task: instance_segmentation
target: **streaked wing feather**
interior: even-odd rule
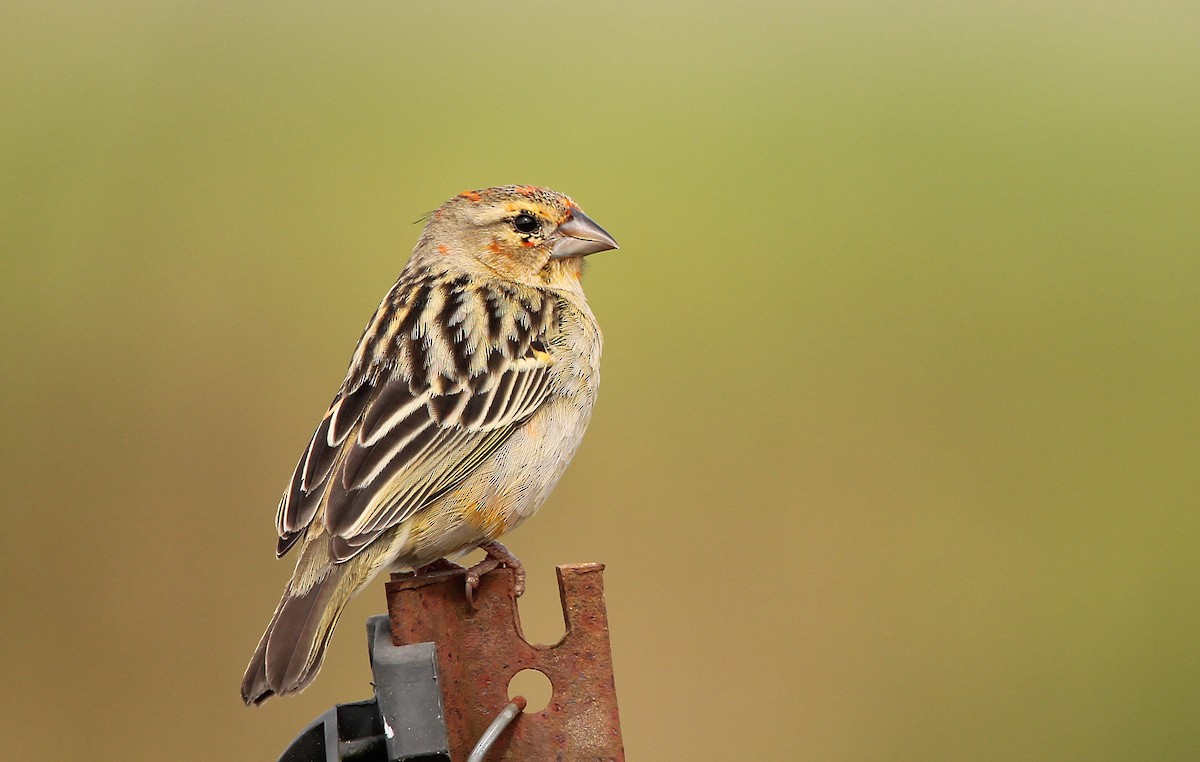
[[[306,492],[312,492],[323,484],[332,469],[335,460],[339,452],[339,448],[330,445],[329,438],[331,422],[340,402],[339,398],[325,416],[314,434],[307,451],[304,470],[301,482],[301,488]]]
[[[353,391],[336,402],[331,417],[332,421],[328,434],[328,444],[335,447],[340,446],[353,429],[367,407],[372,401],[372,387],[366,383],[362,383]]]
[[[465,279],[425,274],[401,279],[385,299],[363,335],[346,380],[300,460],[277,514],[280,556],[293,545],[325,506],[322,521],[332,537],[331,550],[338,561],[352,557],[379,535],[454,488],[509,439],[524,421],[550,396],[550,360],[544,339],[555,318],[555,299],[535,292],[517,295],[509,286],[473,286]]]

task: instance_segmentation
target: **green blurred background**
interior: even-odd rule
[[[273,510],[296,459],[342,377],[357,335],[413,246],[421,216],[460,190],[515,181],[567,191],[621,241],[621,251],[594,257],[586,286],[606,335],[604,386],[590,433],[565,479],[541,515],[508,539],[532,572],[523,614],[535,640],[561,633],[552,565],[604,561],[625,743],[631,760],[1155,760],[1200,758],[1200,436],[1200,5],[1189,3],[898,2],[647,3],[61,3],[9,0],[0,14],[0,289],[4,504],[0,733],[8,759],[269,760],[328,705],[370,695],[362,621],[385,605],[380,584],[348,610],[320,679],[303,695],[247,711],[236,697],[242,670],[291,569],[273,558]]]

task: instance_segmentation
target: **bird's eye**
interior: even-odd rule
[[[519,232],[525,234],[531,234],[536,232],[539,228],[539,224],[536,218],[529,214],[523,212],[516,216],[512,221],[514,228]]]

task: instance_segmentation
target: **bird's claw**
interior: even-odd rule
[[[474,599],[474,593],[481,583],[482,576],[492,571],[500,566],[500,561],[491,557],[489,557],[471,567],[467,571],[465,585],[465,591],[468,602],[472,610],[477,610],[478,607]]]
[[[526,575],[523,566],[519,564],[515,567],[509,567],[513,569],[515,578],[514,583],[514,588],[515,596],[518,597],[522,596],[525,590],[526,582]]]
[[[480,585],[482,576],[502,566],[511,569],[514,573],[514,592],[517,597],[521,596],[525,590],[526,580],[526,573],[519,559],[514,555],[503,545],[495,541],[491,541],[478,546],[488,555],[483,560],[469,568],[466,575],[465,591],[468,602],[473,611],[477,609],[474,598],[474,592]]]

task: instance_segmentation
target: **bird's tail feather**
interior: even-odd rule
[[[327,574],[302,592],[295,592],[296,580],[290,582],[247,668],[241,687],[241,695],[247,705],[260,704],[272,695],[281,695],[300,691],[315,678],[323,661],[326,645],[334,627],[356,587],[344,579],[347,569],[341,565],[330,565]]]

